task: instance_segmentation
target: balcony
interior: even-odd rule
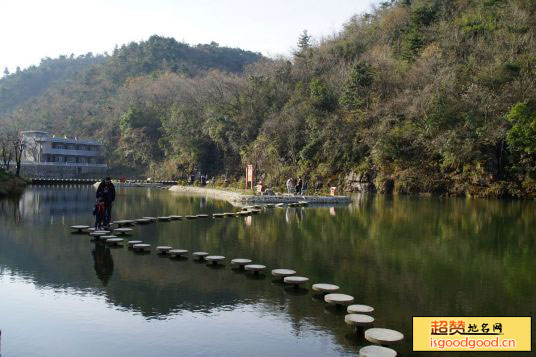
[[[108,164],[100,164],[84,163],[62,162],[42,162],[26,161],[22,161],[20,165],[48,166],[69,166],[78,167],[76,166],[85,167],[99,167],[106,168]]]
[[[42,153],[43,154],[55,155],[76,156],[94,157],[99,156],[99,151],[78,150],[60,149],[47,148],[43,148]]]

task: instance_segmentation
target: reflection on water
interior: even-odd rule
[[[260,355],[329,355],[353,354],[366,342],[356,337],[344,323],[344,310],[328,308],[307,289],[290,289],[268,276],[255,276],[231,269],[229,264],[216,270],[192,259],[173,260],[153,254],[139,256],[126,248],[112,249],[90,241],[87,235],[70,234],[68,227],[74,224],[91,224],[95,190],[85,186],[60,187],[30,187],[19,201],[0,200],[0,327],[2,331],[2,352],[6,355],[174,355],[180,350],[184,355]],[[289,267],[317,282],[336,283],[362,303],[375,306],[376,326],[394,328],[406,334],[408,340],[396,349],[411,356],[411,316],[416,315],[530,315],[535,309],[535,270],[534,203],[530,202],[375,196],[357,198],[349,207],[274,208],[246,218],[201,219],[158,223],[135,227],[135,238],[153,244],[220,254],[229,258],[246,257],[271,268]],[[236,211],[229,203],[204,198],[183,196],[160,190],[120,189],[114,209],[114,219]]]

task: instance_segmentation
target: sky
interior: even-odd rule
[[[170,0],[0,0],[0,71],[6,67],[13,72],[18,65],[23,69],[33,64],[37,65],[43,57],[55,58],[62,54],[112,53],[114,46],[147,39],[154,34],[175,38],[190,44],[217,42],[222,46],[237,47],[261,53],[271,57],[290,54],[303,30],[307,29],[315,40],[341,30],[343,24],[353,15],[368,11],[377,0]]]

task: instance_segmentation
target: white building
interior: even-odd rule
[[[24,150],[21,165],[21,169],[25,176],[40,177],[52,177],[65,178],[87,176],[102,174],[106,173],[107,167],[102,154],[102,144],[92,140],[84,140],[73,138],[50,136],[48,132],[40,131],[22,131],[20,134],[24,143]]]

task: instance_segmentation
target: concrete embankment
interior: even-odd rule
[[[228,191],[212,188],[190,186],[186,186],[174,185],[176,186],[171,186],[170,191],[189,194],[196,194],[213,197],[217,199],[226,200],[232,203],[239,204],[260,204],[297,203],[305,200],[311,204],[342,204],[351,203],[351,198],[348,196],[303,196],[297,195],[293,196],[289,195],[247,195],[237,192]]]

